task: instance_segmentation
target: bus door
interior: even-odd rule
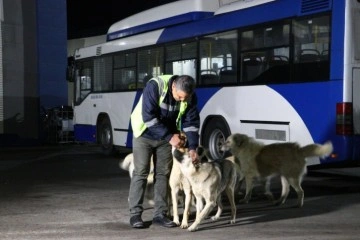
[[[354,130],[354,134],[360,134],[360,68],[353,68],[353,72],[352,76],[353,80],[353,116]]]
[[[352,80],[353,90],[352,94],[353,98],[353,114],[354,134],[360,135],[360,48],[359,44],[360,38],[360,29],[359,25],[360,17],[360,6],[359,1],[353,1],[348,11],[350,11],[351,23],[351,28],[353,36],[352,42],[352,46],[351,50],[353,54],[352,61],[353,64],[352,69]]]

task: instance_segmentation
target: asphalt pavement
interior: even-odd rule
[[[137,230],[130,227],[127,197],[130,180],[128,173],[118,167],[118,163],[130,151],[122,151],[113,156],[102,156],[99,146],[91,145],[68,144],[64,145],[24,148],[0,149],[0,239],[24,239],[28,240],[57,239],[166,239],[174,240],[195,239],[213,239],[286,240],[290,239],[339,240],[360,239],[360,181],[359,168],[310,171],[305,177],[303,183],[305,199],[303,208],[296,208],[296,195],[292,189],[288,200],[283,206],[273,206],[262,194],[261,187],[255,187],[250,204],[238,204],[236,224],[229,224],[229,207],[225,200],[225,210],[219,221],[205,220],[200,226],[198,231],[191,233],[184,229],[176,228],[167,229],[152,224],[152,206],[145,202],[143,218],[149,228]],[[272,181],[272,191],[276,197],[281,193],[279,181]],[[192,209],[190,224],[194,218],[194,209]]]

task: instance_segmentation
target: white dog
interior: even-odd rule
[[[171,194],[173,214],[173,222],[174,222],[182,228],[187,228],[188,226],[188,221],[190,212],[190,208],[192,201],[192,193],[190,183],[187,178],[186,178],[182,172],[181,167],[179,162],[174,159],[170,177],[169,182],[169,183],[171,190]],[[183,191],[185,195],[184,208],[182,221],[180,226],[180,224],[178,210],[179,194],[182,190]]]
[[[237,133],[229,136],[222,147],[223,152],[224,151],[230,150],[235,157],[235,160],[238,160],[241,167],[241,172],[244,174],[246,183],[246,195],[249,199],[253,186],[253,180],[256,178],[264,179],[277,175],[281,175],[282,190],[281,197],[275,204],[283,204],[286,200],[290,191],[289,184],[292,186],[297,193],[298,197],[298,207],[302,207],[304,199],[304,192],[301,186],[303,176],[306,172],[306,162],[305,158],[313,156],[324,157],[329,156],[333,150],[332,142],[327,142],[323,145],[317,144],[311,144],[301,147],[296,143],[277,143],[266,145],[256,141],[246,135]]]
[[[148,201],[149,205],[154,206],[153,193],[154,174],[154,170],[153,159],[151,159],[150,171],[147,180],[147,186],[145,195]],[[119,161],[119,167],[124,170],[128,171],[129,173],[130,178],[132,178],[134,169],[134,160],[133,153],[129,153],[124,159]]]
[[[188,221],[190,212],[190,208],[192,200],[191,189],[189,181],[183,175],[180,168],[180,164],[176,161],[173,161],[173,164],[169,180],[169,184],[171,191],[171,199],[169,198],[169,205],[172,205],[172,209],[173,221],[182,228],[188,228]],[[147,198],[150,205],[154,205],[153,195],[154,171],[154,166],[153,159],[151,159],[150,172],[147,179],[147,186],[145,195]],[[120,168],[129,172],[130,179],[133,175],[134,165],[134,160],[133,153],[130,153],[122,160],[119,163]],[[179,196],[183,191],[185,195],[184,210],[181,225],[180,224],[178,209],[178,204],[180,200]]]

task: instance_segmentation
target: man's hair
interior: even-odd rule
[[[175,87],[176,89],[184,92],[190,95],[192,95],[194,92],[196,85],[195,79],[188,75],[180,75],[182,76],[177,76],[174,80]]]

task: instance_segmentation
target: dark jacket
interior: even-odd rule
[[[171,88],[173,80],[170,79],[167,93],[163,101],[162,107],[160,109],[159,102],[160,97],[159,94],[159,88],[156,81],[149,81],[143,91],[143,104],[142,113],[143,121],[146,122],[150,121],[155,118],[158,118],[158,123],[146,129],[142,136],[149,139],[170,141],[173,134],[179,132],[176,125],[176,121],[179,111],[180,102],[176,102],[171,93]],[[181,121],[182,130],[186,135],[189,149],[196,149],[199,141],[199,131],[200,119],[197,107],[197,97],[195,92],[188,101],[188,105]]]

